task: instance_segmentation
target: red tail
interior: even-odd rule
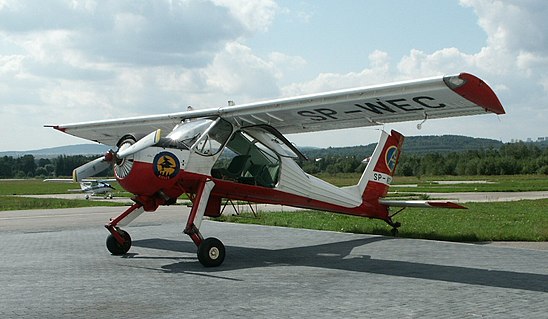
[[[383,218],[389,214],[386,206],[379,203],[379,198],[385,197],[388,193],[388,189],[397,166],[404,138],[399,132],[392,130],[390,135],[383,131],[379,142],[360,180],[358,186],[362,194],[362,198],[365,204],[371,208],[374,215]]]

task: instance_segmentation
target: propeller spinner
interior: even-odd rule
[[[159,129],[150,133],[138,141],[128,147],[121,148],[117,152],[111,151],[107,152],[105,155],[83,165],[73,170],[73,180],[76,182],[81,182],[82,180],[95,175],[104,170],[110,167],[111,164],[115,162],[121,161],[125,158],[147,148],[155,145],[160,141],[161,133],[161,129]]]

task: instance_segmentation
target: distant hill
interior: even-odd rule
[[[103,154],[109,150],[108,146],[97,144],[79,144],[77,145],[73,145],[57,147],[34,150],[24,151],[12,151],[0,152],[0,157],[7,156],[16,157],[20,157],[26,155],[32,155],[36,158],[47,158],[56,157],[60,155],[65,155],[69,156],[76,155],[94,155]]]
[[[502,142],[490,139],[451,135],[444,135],[442,136],[416,136],[406,137],[404,143],[403,152],[407,154],[413,153],[416,154],[436,153],[457,152],[470,150],[491,149],[499,149],[503,144]],[[350,147],[331,147],[323,149],[313,148],[302,148],[302,152],[310,158],[316,158],[328,156],[368,156],[373,153],[376,143]]]
[[[443,135],[441,136],[418,136],[406,138],[404,143],[403,152],[424,154],[425,153],[450,152],[456,152],[472,150],[489,149],[498,149],[504,144],[500,141],[483,138],[477,138],[453,135]]]

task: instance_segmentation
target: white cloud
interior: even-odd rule
[[[293,84],[283,89],[294,95],[338,88],[370,84],[369,80],[373,78],[379,83],[398,80],[466,72],[471,72],[486,80],[496,92],[506,108],[507,114],[494,121],[492,117],[482,117],[464,120],[457,119],[439,124],[432,120],[421,132],[413,130],[414,123],[398,125],[411,134],[444,134],[465,134],[509,140],[513,137],[524,138],[523,133],[534,136],[546,136],[546,128],[548,108],[548,25],[545,21],[548,14],[548,7],[543,0],[514,1],[490,0],[460,0],[462,5],[472,7],[478,16],[479,25],[486,31],[488,37],[484,47],[476,53],[469,54],[462,52],[457,48],[442,48],[430,53],[413,49],[393,66],[389,62],[390,58],[387,53],[376,51],[369,55],[369,66],[360,72],[352,72],[344,74],[321,74],[311,81]],[[352,144],[364,143],[357,140],[348,140],[339,136],[337,140]]]
[[[545,1],[541,0],[461,0],[460,3],[465,6],[472,7],[478,16],[480,25],[488,33],[488,45],[493,48],[514,51],[546,52],[548,47],[548,25],[546,22],[546,16],[548,16],[548,8]]]
[[[9,120],[0,131],[3,135],[29,124],[59,123],[179,111],[191,105],[197,108],[216,107],[230,99],[242,103],[260,99],[311,93],[342,88],[465,71],[477,74],[495,88],[510,115],[501,118],[500,131],[525,131],[537,133],[546,121],[548,102],[548,25],[544,22],[548,8],[543,0],[460,0],[463,6],[471,8],[478,16],[478,22],[488,35],[484,47],[476,52],[465,53],[457,48],[442,48],[432,51],[410,49],[406,55],[396,59],[386,51],[373,49],[369,52],[367,66],[360,71],[345,73],[322,73],[310,81],[295,84],[290,77],[306,67],[309,61],[276,48],[266,52],[257,49],[245,41],[250,37],[268,32],[278,14],[299,14],[280,7],[273,0],[253,1],[238,0],[108,1],[72,1],[66,0],[36,1],[0,0],[0,109],[3,121]],[[38,139],[13,141],[4,139],[0,145],[0,149],[31,148],[40,145]],[[63,134],[52,132],[51,140],[62,141]],[[24,121],[30,114],[40,114],[31,121]],[[28,132],[42,132],[33,126]]]
[[[209,1],[153,1],[139,2],[130,0],[120,1],[58,1],[39,2],[9,1],[0,12],[0,27],[9,37],[26,36],[34,40],[30,44],[36,48],[26,48],[38,58],[44,58],[43,52],[51,53],[50,48],[57,46],[67,49],[79,51],[89,60],[98,62],[111,61],[124,64],[163,65],[179,64],[189,66],[206,64],[215,50],[222,47],[224,42],[238,38],[245,28],[244,23],[229,13],[229,8],[217,5]],[[60,39],[51,37],[56,34],[66,35]]]
[[[393,80],[390,68],[390,59],[388,53],[378,50],[376,50],[368,55],[369,67],[364,69],[360,72],[351,72],[346,74],[332,73],[321,73],[313,80],[302,83],[294,83],[283,88],[283,96],[289,96],[315,93],[358,86],[377,84],[388,81]]]
[[[20,113],[21,120],[29,114],[42,114],[41,121],[45,123],[75,122],[116,117],[179,111],[190,104],[209,108],[219,96],[234,96],[240,99],[276,95],[278,91],[276,82],[281,72],[276,64],[287,65],[292,58],[277,52],[265,58],[260,58],[237,40],[267,30],[277,11],[277,5],[272,1],[138,1],[129,0],[113,1],[79,1],[57,0],[45,2],[6,0],[0,3],[0,108],[4,116],[9,108],[12,117]]]
[[[258,97],[277,96],[276,71],[273,63],[255,56],[250,48],[236,42],[231,42],[226,45],[224,50],[218,53],[211,64],[204,71],[207,80],[207,84],[213,87],[218,88],[220,92],[227,94],[237,94],[244,95],[252,91],[254,96]]]
[[[18,73],[21,69],[24,56],[20,55],[7,55],[5,56],[0,56],[0,73],[7,75],[10,74]]]
[[[429,54],[415,49],[411,50],[410,54],[402,58],[398,64],[398,72],[409,78],[418,77],[424,77],[436,75],[443,75],[463,71],[461,66],[465,65],[470,67],[475,65],[473,56],[461,52],[456,48],[445,48]]]
[[[241,21],[246,28],[252,32],[261,31],[266,31],[271,24],[279,8],[275,1],[270,0],[262,1],[236,0],[213,0],[214,3],[229,8],[231,14]]]
[[[375,51],[369,55],[369,67],[364,69],[360,72],[352,72],[345,74],[320,74],[317,78],[305,83],[294,84],[289,88],[300,88],[292,91],[314,91],[338,87],[342,85],[358,85],[367,84],[370,77],[374,75],[378,84],[380,79],[396,80],[446,74],[465,71],[478,73],[481,77],[486,77],[495,86],[510,88],[520,79],[528,79],[535,83],[544,82],[545,76],[548,72],[548,25],[545,21],[548,11],[545,1],[539,0],[520,1],[482,0],[461,0],[462,5],[472,7],[478,15],[479,23],[488,35],[487,43],[480,51],[472,54],[463,53],[457,48],[442,48],[430,53],[415,49],[410,50],[409,54],[401,58],[394,68],[390,63],[390,58],[387,52]]]

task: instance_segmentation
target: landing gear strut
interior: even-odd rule
[[[391,226],[392,226],[391,232],[392,236],[396,237],[397,236],[399,231],[398,229],[401,225],[401,223],[399,222],[394,222],[392,219],[392,218],[394,214],[391,216],[390,216],[384,221]]]
[[[210,194],[215,184],[212,180],[203,180],[199,186],[196,195],[193,199],[193,205],[184,230],[185,234],[189,235],[192,240],[198,248],[197,255],[199,262],[206,267],[216,267],[221,265],[225,258],[225,247],[221,241],[215,238],[210,238],[204,239],[199,230],[206,210]],[[157,201],[155,205],[147,206],[145,201],[139,200],[120,215],[105,225],[110,234],[107,238],[106,243],[107,249],[114,255],[123,255],[127,253],[131,246],[131,239],[130,235],[118,227],[127,225],[147,209],[147,211],[151,211],[157,207]]]
[[[402,225],[398,222],[396,223],[395,224],[391,230],[391,232],[392,236],[396,237],[397,236],[399,232],[398,227]]]
[[[393,217],[403,211],[406,207],[404,207],[402,208],[396,212],[388,216],[386,220],[385,218],[385,222],[391,226],[392,226],[391,232],[392,236],[396,237],[397,236],[399,231],[398,229],[401,225],[401,223],[399,222],[394,222],[392,219]]]
[[[136,203],[130,207],[116,218],[112,220],[107,224],[105,226],[110,233],[111,234],[107,237],[106,244],[107,248],[111,254],[116,255],[123,255],[127,253],[131,247],[131,243],[132,243],[130,235],[125,231],[119,228],[119,226],[124,226],[128,224],[141,214],[144,210],[141,204]]]
[[[225,256],[225,248],[222,242],[216,238],[203,238],[199,230],[203,219],[210,193],[214,186],[214,182],[211,180],[204,180],[200,185],[193,201],[192,207],[184,232],[185,234],[189,235],[198,248],[197,254],[199,262],[205,267],[215,267],[219,266],[223,263]]]

